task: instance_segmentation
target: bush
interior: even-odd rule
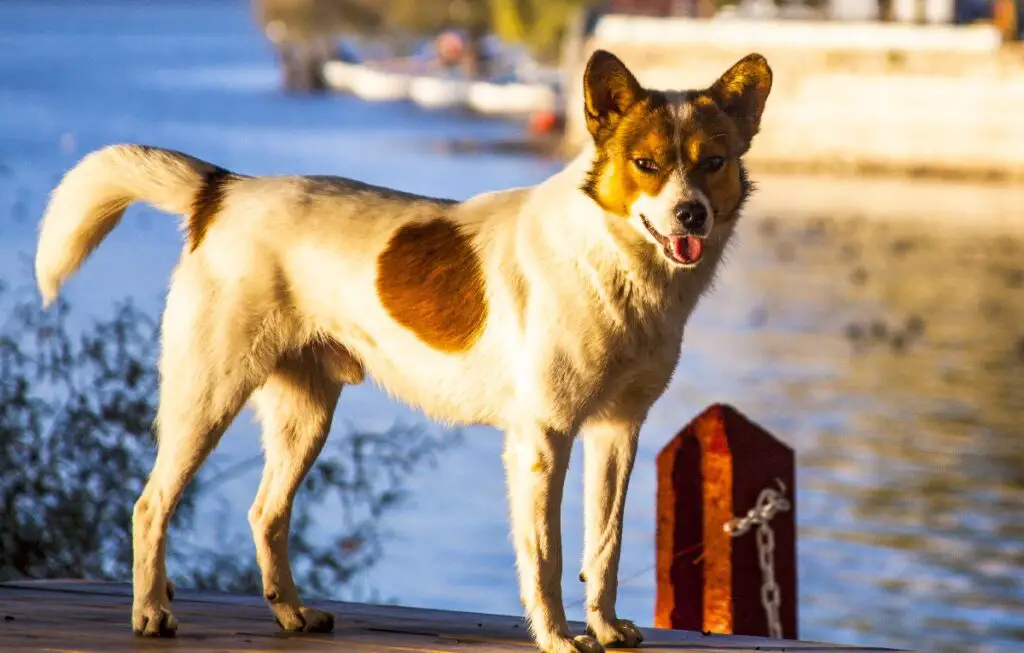
[[[0,580],[64,577],[115,580],[131,578],[131,515],[156,453],[151,428],[156,411],[159,323],[127,301],[115,307],[111,316],[76,334],[68,327],[69,305],[63,301],[44,312],[33,292],[11,292],[0,286],[0,314],[8,317],[0,325]],[[456,433],[435,434],[424,428],[395,428],[382,432],[349,431],[332,437],[296,499],[290,550],[298,584],[309,593],[332,596],[382,556],[382,518],[404,499],[407,475],[458,439]],[[172,541],[169,568],[178,585],[229,591],[258,592],[260,575],[254,559],[224,549],[176,551]],[[215,497],[217,488],[230,477],[262,463],[258,454],[215,476],[202,471],[186,492],[172,520],[172,530],[196,528],[196,503]],[[339,515],[338,523],[316,524],[315,515]]]

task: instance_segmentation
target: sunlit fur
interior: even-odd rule
[[[333,628],[332,615],[303,606],[291,574],[286,547],[293,496],[324,443],[340,391],[368,375],[389,392],[442,422],[490,424],[504,431],[510,515],[522,599],[537,645],[547,653],[595,652],[610,644],[637,646],[640,630],[616,615],[615,602],[625,496],[641,426],[652,404],[664,391],[677,364],[685,323],[712,280],[748,187],[740,159],[756,129],[772,79],[762,57],[743,59],[708,91],[664,94],[644,90],[612,54],[595,52],[584,81],[593,143],[564,169],[536,186],[484,194],[461,203],[421,197],[334,177],[246,177],[173,151],[130,145],[111,146],[90,154],[68,172],[54,192],[43,220],[35,264],[39,288],[48,303],[136,200],[185,216],[188,241],[173,275],[163,318],[157,461],[133,514],[133,627],[140,635],[171,636],[177,627],[165,565],[166,530],[181,493],[246,401],[252,400],[263,427],[266,466],[250,515],[266,600],[286,631],[324,631]],[[572,442],[582,436],[585,458],[583,577],[587,580],[586,619],[592,635],[572,635],[562,606],[561,498]],[[706,201],[714,216],[701,260],[694,267],[675,266],[636,220],[640,209],[666,233],[675,233],[666,206],[690,196]],[[644,177],[629,165],[638,154],[655,159],[663,173]],[[728,159],[721,171],[705,174],[698,163],[712,152]]]

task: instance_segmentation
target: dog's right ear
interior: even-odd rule
[[[597,50],[591,56],[587,64],[583,78],[586,123],[589,131],[596,141],[600,142],[606,137],[629,108],[643,97],[644,90],[622,61],[614,55],[604,50]]]

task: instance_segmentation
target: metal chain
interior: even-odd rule
[[[782,639],[783,635],[779,612],[781,601],[781,591],[775,579],[774,568],[774,533],[769,523],[778,512],[790,510],[791,504],[785,497],[786,486],[777,478],[778,490],[770,487],[762,490],[754,507],[749,510],[745,516],[731,519],[723,525],[724,531],[734,538],[742,536],[753,527],[757,528],[756,536],[759,564],[762,574],[761,601],[765,611],[770,637]]]

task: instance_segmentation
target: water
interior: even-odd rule
[[[619,612],[648,625],[653,615],[654,456],[670,437],[709,402],[728,401],[787,441],[799,454],[798,490],[801,636],[807,639],[940,650],[1008,651],[1024,646],[1024,241],[1019,234],[974,228],[1005,210],[985,200],[998,192],[968,188],[957,202],[938,203],[930,192],[920,192],[918,210],[908,210],[875,184],[766,178],[715,293],[703,302],[689,329],[678,375],[643,431],[627,513]],[[352,99],[289,97],[279,93],[272,55],[251,22],[246,3],[8,2],[0,9],[0,276],[21,276],[46,195],[59,175],[85,152],[111,142],[140,141],[180,149],[245,173],[336,173],[417,192],[463,198],[480,191],[537,182],[558,168],[558,161],[491,155],[449,156],[434,147],[440,137],[501,137],[515,133],[510,125],[421,112],[410,105],[367,106]],[[388,517],[384,559],[359,583],[403,605],[520,613],[509,540],[497,433],[470,429],[459,446],[411,478],[412,500]],[[181,243],[173,219],[146,209],[136,209],[66,290],[82,320],[127,295],[156,312]],[[385,425],[422,419],[367,385],[345,390],[336,424]],[[579,459],[568,482],[565,510],[566,596],[572,618],[581,616],[575,561],[582,541]],[[224,467],[257,451],[255,428],[244,414],[210,463]],[[239,535],[259,475],[255,470],[221,486],[218,504],[229,506]]]

